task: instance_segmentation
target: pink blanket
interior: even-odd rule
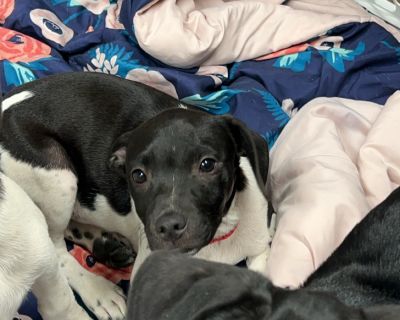
[[[293,0],[287,1],[277,0],[155,0],[137,12],[134,18],[134,27],[136,36],[141,48],[154,57],[169,65],[183,68],[204,65],[216,65],[252,59],[298,44],[325,33],[333,27],[347,23],[356,22],[376,21],[393,33],[394,28],[368,13],[352,0]],[[396,35],[400,40],[400,35],[397,31]]]
[[[275,284],[286,287],[298,287],[335,249],[355,225],[374,207],[378,204],[393,190],[400,185],[400,150],[399,146],[400,128],[400,91],[398,91],[382,106],[369,102],[332,98],[317,98],[306,105],[296,114],[283,131],[272,151],[269,184],[269,188],[274,207],[278,214],[278,224],[271,251],[268,268],[268,275]]]

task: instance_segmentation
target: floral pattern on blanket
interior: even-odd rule
[[[79,71],[107,73],[135,81],[143,82],[185,102],[214,114],[228,113],[241,120],[267,140],[271,148],[285,126],[302,106],[316,97],[339,97],[369,101],[384,104],[388,97],[400,88],[400,44],[390,33],[375,23],[353,23],[340,26],[326,32],[320,39],[311,39],[304,43],[252,60],[236,62],[221,66],[200,66],[188,69],[173,68],[148,55],[137,44],[133,22],[136,11],[148,4],[152,0],[0,0],[0,89],[2,94],[6,94],[15,87],[27,82],[56,73]],[[34,299],[30,296],[20,312],[36,320],[40,318],[35,310]],[[91,269],[117,281],[125,282],[125,271],[117,271],[113,276],[108,269],[96,267]],[[91,254],[76,249],[73,253],[77,255],[84,265]]]
[[[346,61],[353,61],[365,51],[365,46],[364,42],[360,42],[354,50],[349,49],[345,49],[338,47],[330,47],[315,49],[311,46],[308,47],[306,51],[285,55],[281,57],[274,63],[274,67],[285,68],[289,69],[295,72],[304,72],[307,65],[311,64],[312,51],[313,49],[318,51],[319,53],[332,68],[337,71],[343,73],[346,71],[345,64]]]
[[[335,96],[365,100],[383,103],[400,84],[400,67],[398,63],[398,43],[386,30],[374,23],[354,23],[336,27],[317,39],[252,60],[215,67],[227,69],[227,75],[205,74],[198,68],[179,69],[168,66],[146,54],[137,44],[132,20],[136,11],[150,1],[84,0],[33,0],[28,2],[21,0],[8,1],[2,0],[0,10],[0,20],[2,24],[2,43],[0,49],[0,75],[2,92],[6,93],[17,85],[55,73],[75,71],[102,72],[145,83],[184,101],[216,114],[229,113],[245,122],[262,136],[270,139],[271,146],[286,122],[274,116],[274,111],[266,107],[265,100],[256,90],[268,91],[281,106],[284,100],[291,99],[295,108],[301,108],[305,103],[318,96]],[[18,56],[10,56],[12,46],[24,61],[14,61]],[[331,42],[330,38],[340,39]]]
[[[392,45],[386,41],[382,41],[383,44],[387,47],[394,50],[398,58],[398,62],[400,65],[400,46]]]

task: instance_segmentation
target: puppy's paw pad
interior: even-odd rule
[[[96,260],[109,266],[113,268],[123,268],[133,264],[136,255],[128,241],[116,234],[108,233],[104,233],[101,237],[94,240],[92,252],[96,259]]]

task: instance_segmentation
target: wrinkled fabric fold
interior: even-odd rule
[[[381,20],[372,16],[354,2],[350,0],[333,1],[323,0],[292,0],[287,2],[276,0],[229,1],[219,0],[161,0],[150,2],[136,13],[134,18],[135,34],[139,44],[143,50],[165,63],[175,67],[186,68],[202,65],[216,65],[252,59],[301,43],[318,36],[337,26],[352,22],[362,22],[375,21],[388,28],[391,32],[396,33],[396,29],[389,26]],[[396,34],[400,40],[400,33]]]
[[[400,184],[400,153],[397,140],[400,135],[400,90],[388,99],[385,106],[369,102],[335,98],[318,98],[305,105],[284,129],[271,153],[270,175],[268,185],[273,205],[278,215],[278,223],[268,264],[268,275],[276,285],[294,288],[300,286],[313,271],[330,256],[356,224],[372,209]]]

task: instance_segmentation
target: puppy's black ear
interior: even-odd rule
[[[230,116],[221,116],[227,124],[237,145],[239,156],[244,156],[248,158],[262,193],[266,196],[266,190],[265,186],[268,174],[269,156],[268,144],[261,136],[248,129],[244,123]]]
[[[128,132],[123,134],[119,137],[117,139],[114,143],[111,150],[111,155],[109,159],[109,167],[111,168],[122,176],[125,177],[126,171],[125,167],[126,159],[127,145],[129,137],[131,133],[130,131]]]

